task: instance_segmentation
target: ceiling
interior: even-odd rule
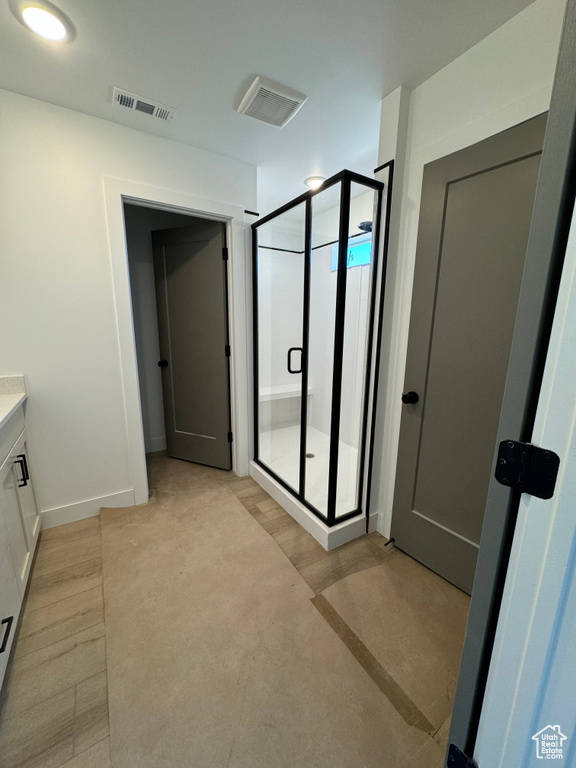
[[[76,26],[77,36],[72,44],[58,45],[41,40],[24,28],[12,15],[7,0],[0,0],[0,87],[258,165],[260,214],[266,213],[304,191],[303,178],[315,174],[329,176],[345,167],[370,176],[376,163],[381,99],[401,84],[415,87],[527,6],[532,0],[295,0],[55,0]],[[301,111],[281,130],[235,112],[249,84],[258,73],[309,95]],[[113,85],[177,108],[178,112],[172,124],[113,106],[111,99]]]

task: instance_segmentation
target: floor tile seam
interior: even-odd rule
[[[27,615],[33,613],[38,610],[44,609],[57,604],[72,597],[75,597],[79,595],[92,590],[96,588],[101,585],[96,585],[80,591],[79,592],[75,592],[68,596],[55,601],[51,603],[47,603],[31,610],[24,615]],[[103,584],[103,573],[101,577]]]
[[[273,542],[283,556],[290,564],[307,587],[316,595],[315,591],[303,575],[300,570],[284,552],[274,537],[269,531],[267,531],[263,524],[252,515],[246,505],[244,504],[242,499],[239,500],[235,493],[234,495],[251,517]],[[307,533],[303,527],[302,529],[302,533]]]
[[[85,541],[89,539],[101,539],[101,531],[96,532],[92,532],[88,535],[80,538],[56,543],[52,546],[47,546],[45,545],[51,542],[58,542],[57,538],[45,542],[39,541],[37,553],[52,551],[60,547],[67,547],[72,544],[76,544],[80,541]]]
[[[360,639],[343,618],[325,597],[317,594],[311,601],[320,614],[385,697],[408,725],[414,727],[430,736],[437,730],[424,714]],[[378,678],[389,679],[388,691],[386,688]],[[335,625],[334,616],[343,629],[340,633]],[[363,654],[357,654],[353,649],[354,645],[362,649]],[[370,664],[364,662],[370,660]],[[365,660],[361,659],[364,654]],[[378,676],[375,671],[379,672]]]
[[[343,574],[326,586],[323,586],[322,589],[317,592],[317,594],[322,594],[323,592],[341,581],[358,573],[380,567],[384,565],[384,561],[371,565],[363,566],[361,565],[367,561],[367,557],[360,557],[354,565],[360,565],[349,572]]]
[[[60,573],[68,569],[82,566],[93,560],[101,559],[101,556],[93,556],[74,563],[47,571],[41,571],[32,575],[31,578],[31,582],[34,586],[34,588],[38,588],[39,586],[36,582],[37,582],[45,577],[51,577],[55,574]],[[40,587],[41,588],[49,588],[47,587]]]
[[[44,610],[48,608],[76,597],[81,594],[99,589],[100,585],[96,585],[80,592],[79,593],[75,593],[67,597],[62,598],[58,600],[53,603],[50,603],[45,606],[41,606],[28,611],[25,611],[24,615],[26,618],[30,616],[38,611]]]
[[[39,705],[44,704],[52,699],[62,695],[68,691],[74,689],[74,713],[73,720],[75,720],[76,686],[79,685],[97,674],[101,673],[106,668],[102,668],[96,672],[75,682],[75,683],[47,697],[35,702],[29,706],[22,710],[20,710],[6,718],[5,722],[8,722],[14,718],[22,715]],[[4,719],[0,712],[0,724]]]
[[[110,738],[109,735],[104,737],[97,742],[95,742],[84,749],[83,749],[76,753],[75,748],[75,741],[74,739],[73,752],[73,758],[75,759],[89,750],[94,749],[98,745]],[[66,765],[67,760],[65,763],[61,763],[57,768],[61,768]]]
[[[348,576],[352,575],[362,570],[367,570],[373,567],[377,567],[383,564],[382,561],[371,566],[363,567],[341,576],[328,586],[332,586]],[[323,587],[322,590],[317,590],[310,584],[297,565],[283,552],[283,553],[296,569],[307,584],[318,595],[328,587]],[[308,566],[329,559],[331,554],[330,551],[326,551],[325,554],[319,557],[310,563],[305,564]],[[284,551],[282,549],[272,534],[265,527],[261,522],[257,520],[260,525],[275,542],[281,551]],[[243,499],[236,497],[249,512],[250,512]],[[290,541],[297,537],[301,533],[297,533],[292,537],[291,537],[285,541]],[[358,563],[365,562],[367,555],[358,560]],[[374,544],[373,545],[377,550],[378,552],[382,549],[375,544]],[[303,527],[302,529],[302,533],[307,533]]]
[[[99,621],[94,624],[84,628],[66,637],[35,650],[25,654],[14,660],[18,661],[25,658],[34,653],[38,653],[41,651],[45,651],[53,646],[65,641],[68,641],[80,634],[100,624],[104,625],[104,621]],[[62,654],[60,654],[54,658],[59,658],[80,646],[76,645],[68,651],[66,651]],[[95,638],[90,638],[87,642],[91,642],[105,638],[105,634]],[[98,673],[99,672],[94,672],[86,678],[82,678],[82,680],[77,682],[82,682]],[[45,660],[48,661],[52,661],[55,659]],[[42,664],[47,662],[41,662]]]
[[[80,559],[74,562],[67,565],[56,567],[50,567],[47,569],[41,565],[43,564],[37,562],[34,575],[37,579],[44,575],[49,575],[55,572],[62,570],[66,568],[77,566],[94,559],[95,559],[99,556],[92,554],[88,556],[84,556]]]
[[[104,580],[102,584],[103,614],[104,612],[104,647],[105,669],[104,669],[106,684],[106,701],[107,711],[108,733],[108,737],[110,740],[109,750],[111,755],[111,737],[112,731],[110,711],[109,696],[110,687],[109,682],[109,675],[107,631],[106,616],[106,603],[104,585]]]
[[[96,535],[101,536],[101,528],[97,533],[91,532],[86,535],[84,535],[63,541],[59,541],[58,537],[54,538],[50,538],[44,541],[40,540],[38,548],[38,551],[45,550],[49,550],[65,544],[69,544],[84,540],[91,537]]]
[[[72,584],[82,579],[95,578],[101,577],[102,567],[101,560],[98,566],[86,572],[74,575],[70,574],[56,582],[45,584],[38,583],[36,580],[31,583],[31,596],[44,594],[49,590],[61,589],[68,583]],[[66,598],[60,598],[52,602],[60,602],[60,600]],[[62,573],[66,569],[62,569],[56,573]],[[53,604],[54,603],[47,603],[46,606]],[[38,610],[36,607],[31,610]],[[76,595],[81,593],[72,593]],[[89,590],[81,590],[83,592]]]
[[[23,659],[33,653],[50,648],[51,646],[63,641],[68,640],[78,634],[100,624],[104,624],[103,619],[99,619],[101,620],[96,621],[69,635],[64,636],[59,639],[35,649],[14,657],[16,661],[17,660]],[[28,635],[21,639],[25,639],[27,637],[31,637],[31,635]],[[18,638],[19,640],[22,638]]]
[[[31,574],[31,585],[34,586],[34,582],[40,580],[44,576],[52,576],[55,574],[60,573],[69,569],[76,568],[79,566],[84,565],[93,561],[101,560],[102,554],[86,558],[86,559],[76,563],[69,564],[45,573]]]
[[[20,710],[6,718],[4,716],[0,710],[0,728],[4,723],[8,723],[12,720],[25,714],[34,708],[66,693],[76,687],[77,683],[75,683],[40,701],[37,701],[24,709]],[[75,709],[75,698],[74,701],[74,705],[73,709]],[[75,696],[75,690],[74,691],[74,698]]]
[[[294,563],[291,558],[287,555],[271,533],[265,527],[260,521],[254,518],[260,526],[274,542],[278,548],[298,573],[301,578],[314,593],[316,595],[321,593],[317,591],[303,574],[301,568]],[[317,559],[307,565],[315,564],[315,563],[323,561],[330,558],[330,552],[326,550],[324,554]],[[285,541],[291,541],[301,534],[307,534],[308,532],[300,526],[302,528],[301,532],[296,533],[295,536],[289,538]],[[251,514],[249,509],[242,499],[240,499],[234,494],[247,511]],[[293,520],[293,519],[290,515],[290,519]],[[340,577],[345,579],[345,576]]]
[[[72,754],[73,752],[73,734],[71,734],[62,738],[54,744],[49,747],[49,749],[54,750],[58,749],[63,744],[71,739],[72,741]],[[56,766],[53,768],[61,768],[72,758],[68,757],[63,761],[65,762],[61,762]],[[31,757],[35,758],[42,758],[46,751],[44,748],[41,752]],[[19,768],[19,766],[16,767]]]
[[[452,714],[450,714],[438,727],[434,732],[431,737],[436,741],[436,737],[438,733],[452,716]]]
[[[76,736],[77,714],[77,708],[78,696],[77,689],[79,683],[77,682],[74,687],[74,710],[72,732],[72,757],[74,757],[75,752]]]

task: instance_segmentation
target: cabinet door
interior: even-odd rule
[[[40,522],[32,482],[29,456],[25,434],[15,444],[13,452],[14,469],[17,480],[17,491],[23,526],[29,553],[33,554],[40,527]]]
[[[0,524],[0,687],[2,683],[16,630],[21,603],[21,594],[15,577],[11,558],[7,548],[2,538],[6,533]]]
[[[31,554],[26,541],[17,491],[19,473],[17,468],[14,464],[11,455],[5,462],[0,473],[0,512],[3,516],[6,530],[6,535],[16,578],[21,595],[23,597],[31,558]]]

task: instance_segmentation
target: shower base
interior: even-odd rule
[[[271,496],[328,550],[332,549],[365,533],[366,529],[366,517],[362,515],[331,527],[326,525],[271,477],[261,466],[252,461],[250,474]],[[297,425],[260,432],[259,447],[261,461],[294,488],[298,487],[300,429]],[[326,513],[329,454],[329,435],[308,426],[306,453],[313,454],[306,459],[306,499],[321,512]],[[340,440],[338,468],[337,507],[336,511],[337,517],[346,514],[356,508],[356,472],[358,456],[358,450]]]

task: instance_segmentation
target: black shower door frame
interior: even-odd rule
[[[252,225],[253,349],[254,441],[254,462],[281,486],[330,528],[355,517],[369,514],[377,387],[381,342],[385,279],[394,161],[382,165],[378,170],[389,169],[385,218],[385,227],[381,269],[379,271],[381,219],[384,183],[347,170],[342,171],[326,180],[319,189],[307,192],[274,211]],[[258,289],[258,228],[305,202],[304,262],[301,402],[300,425],[299,488],[295,490],[259,458],[259,362]],[[307,421],[308,413],[308,383],[311,257],[312,253],[312,197],[341,182],[335,321],[327,514],[321,512],[305,498]],[[336,518],[336,504],[341,406],[342,372],[346,302],[347,264],[349,233],[351,188],[352,183],[358,183],[374,190],[377,195],[375,222],[372,245],[372,268],[365,382],[364,388],[357,504],[355,509]],[[370,429],[366,499],[365,509],[361,508],[364,491],[368,429]],[[378,284],[380,288],[379,304],[377,308]],[[377,343],[374,349],[374,333]]]

